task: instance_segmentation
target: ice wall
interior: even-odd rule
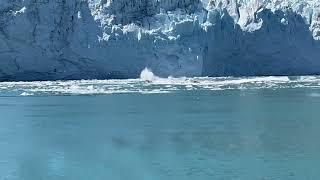
[[[159,76],[227,76],[320,74],[320,2],[315,0],[299,0],[293,1],[271,0],[99,0],[0,0],[0,80],[35,80],[129,78],[139,77],[141,71],[147,67]]]

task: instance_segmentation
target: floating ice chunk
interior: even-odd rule
[[[24,92],[19,95],[21,96],[33,96],[35,94],[31,93]]]

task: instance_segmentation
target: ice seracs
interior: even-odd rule
[[[149,67],[156,74],[163,77],[174,76],[230,76],[320,74],[320,2],[316,0],[180,0],[72,0],[65,1],[57,0],[36,1],[31,0],[0,0],[0,80],[35,80],[137,78],[145,67]]]

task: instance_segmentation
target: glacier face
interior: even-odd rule
[[[35,80],[80,79],[131,78],[137,77],[146,66],[159,76],[234,76],[267,75],[291,75],[320,74],[320,0],[297,0],[293,1],[273,0],[0,0],[0,80]]]

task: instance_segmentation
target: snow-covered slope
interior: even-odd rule
[[[146,66],[159,76],[224,76],[316,74],[320,73],[320,0],[314,0],[205,0],[0,0],[0,80],[50,80],[54,79],[131,78],[137,77]]]

